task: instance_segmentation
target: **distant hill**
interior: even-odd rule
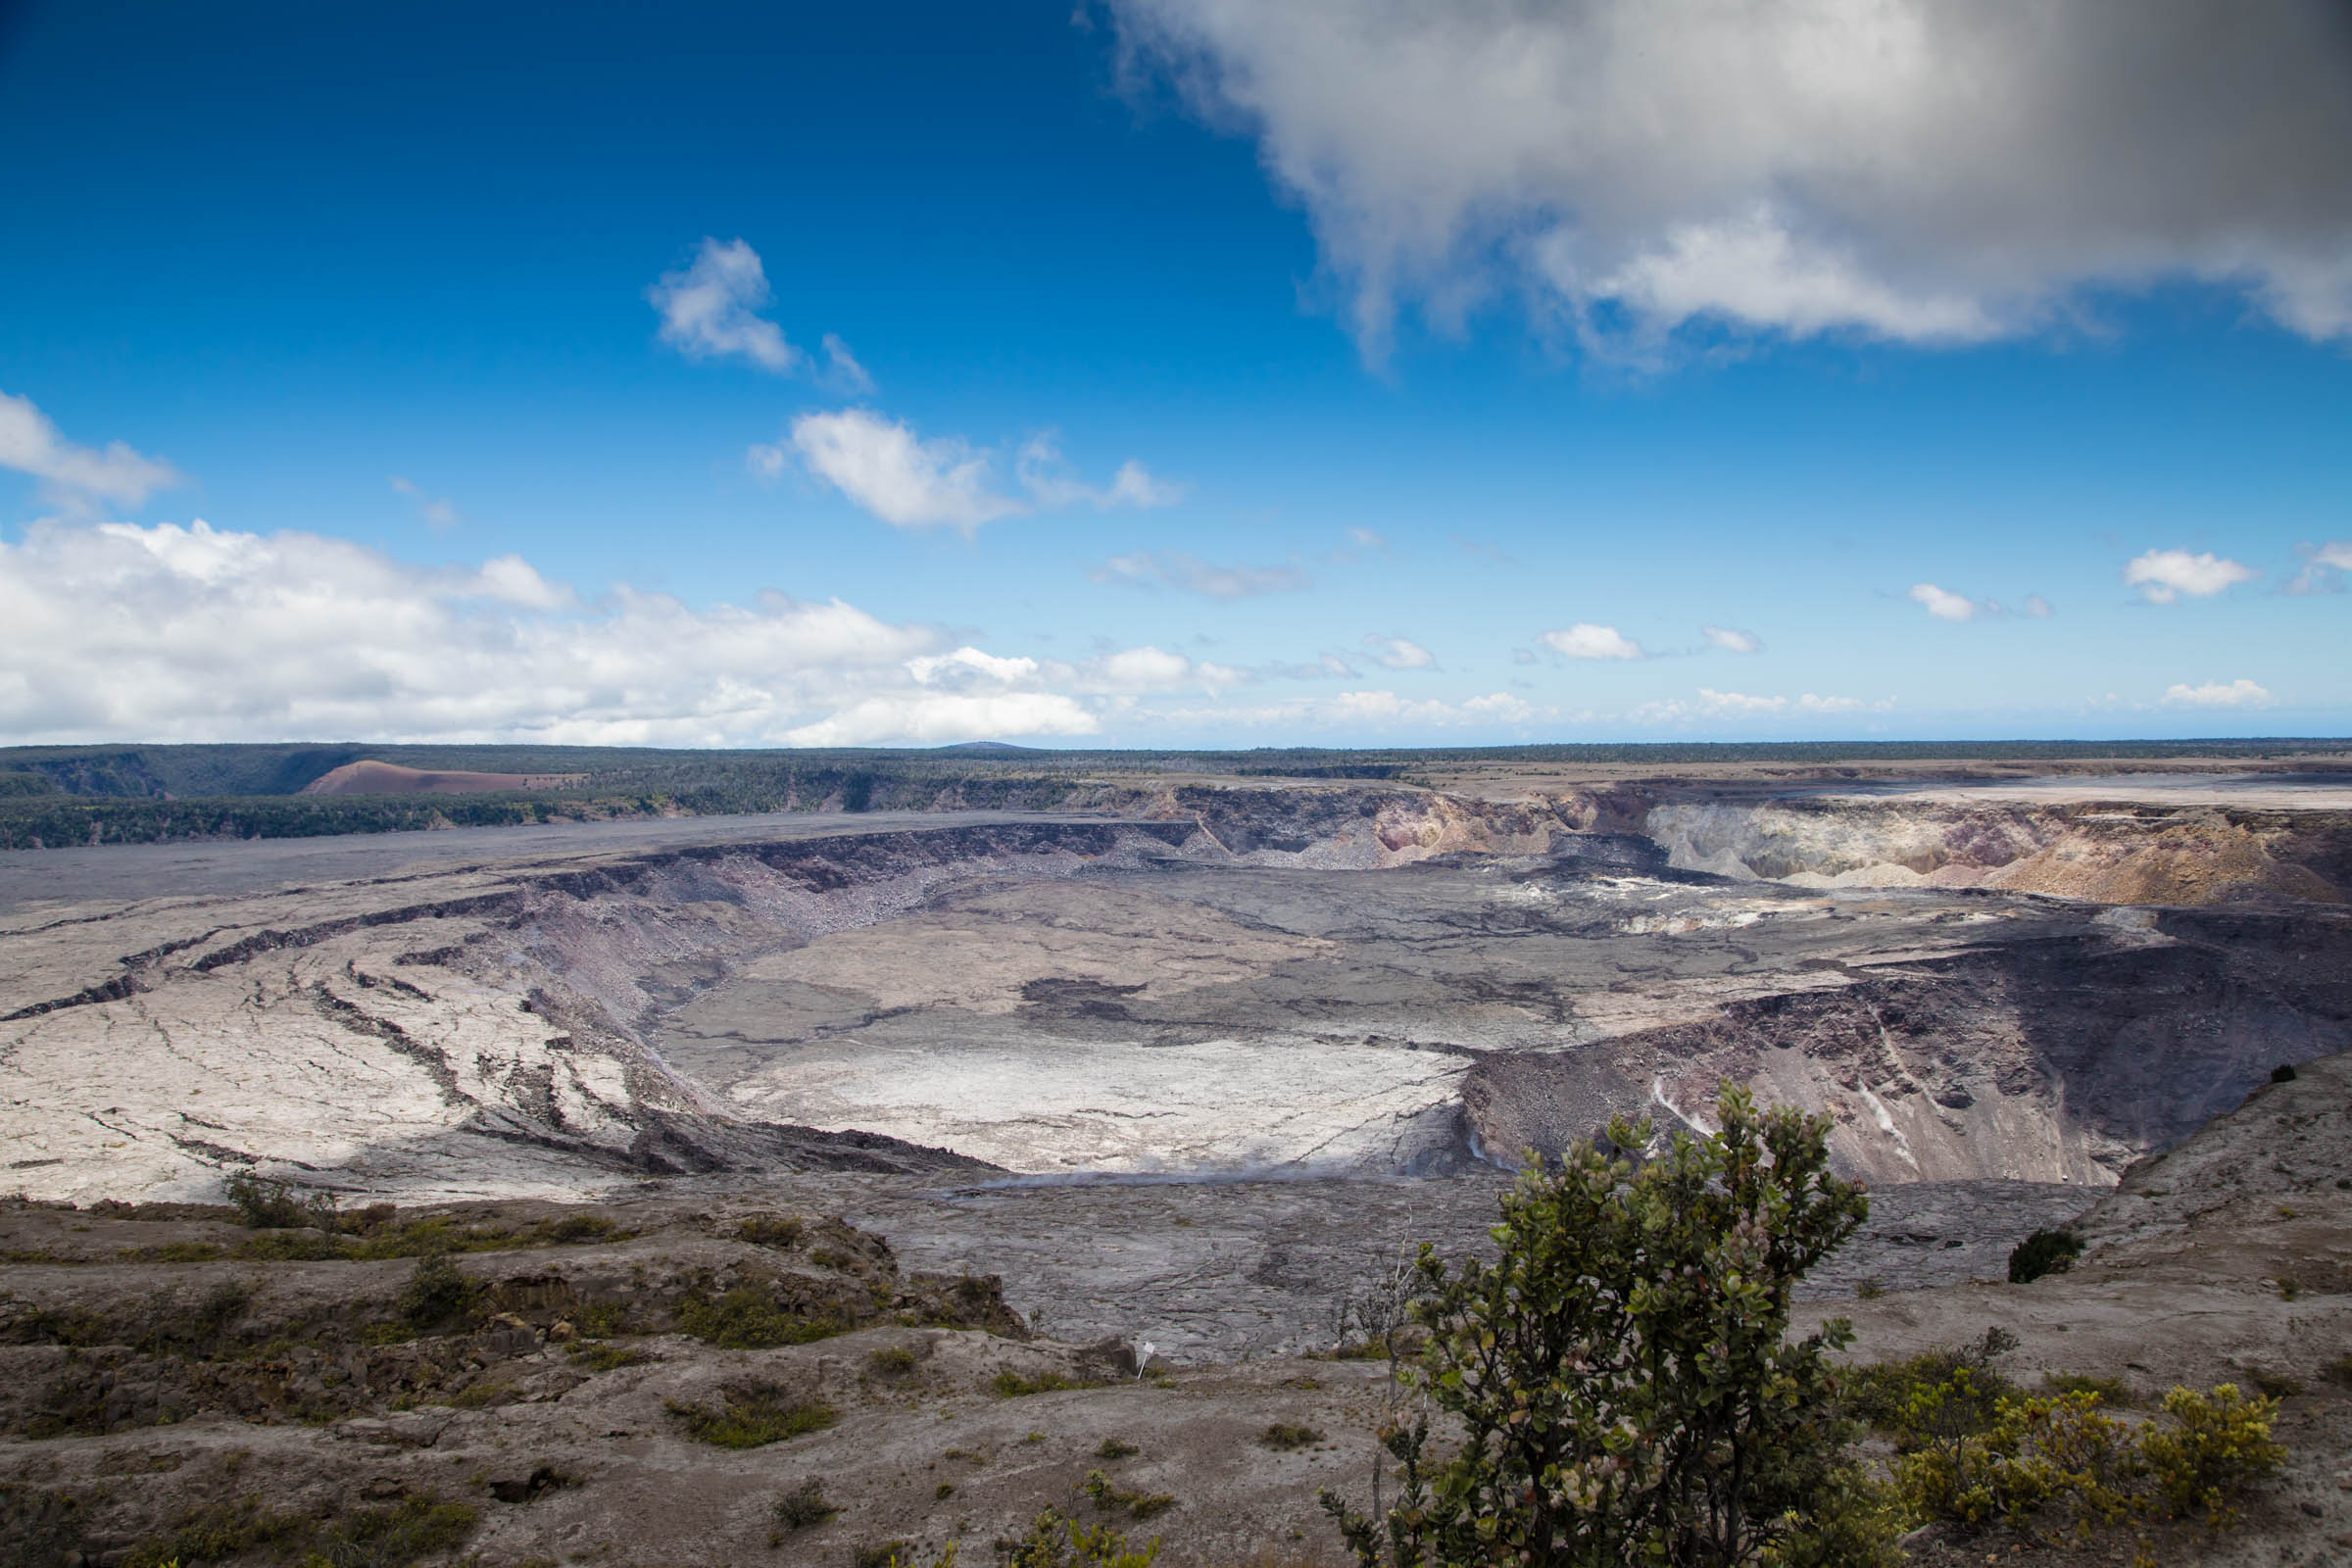
[[[1054,755],[1047,750],[992,741],[960,743],[937,748],[936,755],[983,757],[1043,757]]]

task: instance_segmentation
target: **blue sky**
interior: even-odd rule
[[[1911,5],[1709,8],[1705,27],[1661,7],[1124,0],[1109,5],[576,8],[68,5],[1,5],[0,482],[0,739],[506,738],[683,744],[1470,744],[1596,739],[2339,734],[2351,732],[2352,38],[2325,5],[2256,4],[2217,36],[2211,4],[2079,7],[2051,39]]]

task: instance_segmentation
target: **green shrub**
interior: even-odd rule
[[[591,1301],[580,1306],[573,1314],[574,1325],[582,1336],[593,1339],[603,1339],[629,1332],[625,1309],[619,1301]]]
[[[396,1304],[401,1318],[420,1332],[466,1324],[478,1313],[485,1291],[483,1284],[455,1265],[445,1254],[434,1253],[419,1258]]]
[[[1056,1372],[1050,1371],[1026,1378],[1006,1368],[999,1373],[990,1384],[991,1392],[999,1398],[1011,1398],[1048,1393],[1086,1389],[1099,1386],[1090,1382],[1072,1379]]]
[[[2083,1250],[2083,1244],[2069,1231],[2041,1229],[2034,1232],[2013,1250],[2008,1260],[2008,1280],[2013,1284],[2027,1283],[2050,1274],[2068,1272]]]
[[[445,1554],[464,1543],[478,1523],[478,1510],[470,1505],[440,1501],[429,1494],[405,1499],[389,1507],[362,1510],[335,1522],[322,1536],[319,1550],[309,1560],[313,1568],[409,1568],[419,1558]]]
[[[268,1545],[301,1538],[310,1529],[310,1522],[298,1514],[276,1513],[265,1507],[257,1494],[207,1504],[179,1516],[169,1535],[133,1544],[122,1560],[122,1568],[164,1568],[175,1564],[212,1563]]]
[[[878,1348],[869,1353],[868,1362],[874,1372],[885,1377],[903,1376],[914,1370],[918,1360],[913,1350],[905,1347],[892,1346]]]
[[[759,1215],[742,1221],[736,1231],[737,1238],[749,1243],[778,1249],[789,1249],[802,1241],[805,1228],[804,1223],[798,1216]]]
[[[259,1229],[316,1228],[332,1233],[337,1227],[337,1202],[331,1194],[312,1194],[280,1181],[241,1172],[228,1176],[223,1184],[226,1200],[246,1226]]]
[[[839,1420],[839,1411],[821,1399],[802,1399],[776,1385],[761,1383],[749,1383],[722,1389],[723,1403],[720,1409],[669,1400],[666,1407],[693,1439],[723,1447],[740,1449],[760,1446],[831,1427]]]
[[[806,1480],[797,1488],[782,1494],[773,1505],[778,1527],[789,1532],[819,1526],[843,1510],[825,1499],[821,1479],[812,1477]]]
[[[1287,1451],[1311,1446],[1324,1441],[1325,1435],[1309,1426],[1277,1422],[1266,1427],[1257,1440],[1262,1446],[1282,1451]]]
[[[1827,1119],[1755,1107],[1751,1095],[1727,1081],[1718,1092],[1719,1135],[1682,1135],[1643,1164],[1580,1142],[1553,1167],[1533,1154],[1502,1206],[1495,1262],[1467,1261],[1453,1274],[1424,1246],[1419,1263],[1432,1288],[1414,1315],[1432,1331],[1415,1381],[1458,1426],[1459,1441],[1442,1460],[1429,1456],[1427,1418],[1382,1437],[1403,1467],[1397,1504],[1379,1519],[1356,1514],[1329,1492],[1322,1498],[1358,1562],[1614,1565],[1627,1562],[1754,1564],[1799,1538],[1803,1521],[1840,1477],[1847,1424],[1838,1415],[1829,1352],[1851,1340],[1841,1319],[1793,1344],[1788,1337],[1794,1283],[1854,1231],[1868,1209],[1862,1190],[1830,1172]],[[1645,1150],[1651,1129],[1616,1119],[1606,1133],[1613,1150]]]
[[[1965,1369],[1946,1388],[1922,1391],[1906,1423],[1912,1433],[1929,1435],[1896,1463],[1896,1486],[1914,1516],[1982,1528],[1997,1521],[2023,1529],[2043,1509],[2061,1504],[2073,1513],[2079,1529],[2119,1522],[2130,1510],[2129,1483],[2142,1471],[2127,1427],[2101,1411],[2096,1394],[2081,1393],[2000,1401],[1989,1428],[1963,1434],[1937,1420],[1939,1403],[1952,1394],[1970,1398]]]
[[[606,1372],[625,1366],[646,1362],[651,1357],[637,1348],[598,1343],[592,1344],[575,1343],[568,1348],[567,1354],[571,1362],[591,1372]]]
[[[2177,1516],[2202,1510],[2210,1522],[2223,1525],[2232,1517],[2228,1498],[2247,1484],[2278,1469],[2286,1453],[2271,1436],[2278,1400],[2268,1397],[2246,1398],[2234,1385],[2222,1384],[2205,1394],[2177,1387],[2165,1396],[2162,1408],[2168,1424],[2151,1423],[2138,1445],[2161,1499]]]
[[[2127,1406],[2132,1403],[2129,1388],[2122,1378],[2114,1377],[2095,1377],[2086,1375],[2049,1373],[2043,1379],[2045,1390],[2056,1395],[2079,1394],[2096,1395],[2103,1404],[2113,1407]]]
[[[2270,1434],[2276,1400],[2246,1397],[2230,1384],[2205,1394],[2177,1387],[2164,1399],[2162,1417],[2134,1431],[2102,1411],[2099,1394],[2085,1390],[2044,1397],[2003,1397],[1990,1424],[1975,1431],[1937,1418],[1939,1403],[1976,1397],[1964,1368],[1945,1385],[1920,1392],[1905,1422],[1910,1444],[1895,1464],[1895,1484],[1909,1514],[1918,1521],[1949,1521],[1977,1530],[1996,1523],[2079,1542],[2132,1515],[2163,1511],[2177,1517],[2199,1513],[2217,1529],[2235,1519],[2231,1500],[2246,1485],[2278,1469],[2285,1454]]]
[[[1091,1528],[1049,1507],[1035,1517],[1028,1532],[1020,1539],[997,1543],[1003,1568],[1150,1568],[1160,1547],[1156,1537],[1138,1548],[1130,1548],[1124,1536],[1105,1525]]]
[[[1094,1453],[1095,1457],[1107,1461],[1113,1461],[1137,1455],[1141,1450],[1137,1446],[1112,1438],[1105,1437]]]
[[[2015,1336],[1994,1325],[1977,1342],[1965,1347],[1936,1346],[1912,1357],[1844,1369],[1838,1376],[1840,1401],[1846,1413],[1878,1430],[1899,1434],[1916,1396],[1929,1389],[1945,1389],[1940,1419],[1967,1434],[1989,1428],[1998,1401],[2020,1392],[1993,1364],[2017,1346]],[[1950,1388],[1955,1373],[1965,1370],[1969,1376],[1965,1399]]]
[[[699,1294],[689,1295],[678,1307],[679,1328],[691,1336],[723,1348],[761,1348],[809,1343],[844,1332],[842,1323],[828,1315],[803,1315],[781,1308],[766,1289],[745,1285],[728,1290],[714,1301]]]
[[[1173,1494],[1145,1493],[1118,1488],[1102,1469],[1089,1470],[1080,1488],[1099,1510],[1106,1512],[1124,1511],[1137,1519],[1149,1519],[1174,1505]]]

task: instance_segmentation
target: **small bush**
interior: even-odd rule
[[[2132,1509],[2127,1487],[2141,1469],[2128,1427],[2101,1411],[2095,1394],[2069,1394],[2048,1398],[2001,1399],[1990,1427],[1979,1433],[1928,1440],[1896,1462],[1896,1486],[1915,1516],[1980,1528],[2001,1521],[2021,1529],[2044,1509],[2063,1508],[2075,1514],[2079,1529],[2120,1522]],[[1933,1430],[1942,1390],[1929,1390],[1914,1399],[1913,1430]],[[1953,1379],[1965,1395],[1966,1371]]]
[[[1048,1371],[1033,1377],[1024,1377],[1006,1368],[999,1373],[990,1384],[990,1391],[999,1398],[1018,1397],[1048,1393],[1080,1390],[1099,1386],[1090,1382],[1072,1379],[1056,1372]]]
[[[2284,1083],[2296,1081],[2297,1076],[2296,1068],[2291,1064],[2282,1063],[2274,1067],[2269,1080],[2274,1083]]]
[[[360,1511],[341,1520],[324,1534],[315,1562],[322,1561],[334,1568],[408,1568],[420,1557],[443,1555],[464,1543],[478,1522],[478,1510],[470,1505],[438,1501],[429,1494],[404,1500],[390,1507]]]
[[[2201,1509],[2217,1524],[2229,1521],[2228,1497],[2248,1483],[2278,1469],[2286,1455],[2270,1435],[2278,1401],[2269,1397],[2245,1398],[2235,1385],[2222,1384],[2205,1394],[2176,1387],[2162,1402],[2170,1427],[2152,1427],[2141,1437],[2140,1447],[2160,1496],[2179,1515]]]
[[[2328,1363],[2323,1369],[2323,1373],[2329,1381],[2346,1385],[2352,1385],[2352,1353],[2339,1356]]]
[[[573,1313],[573,1322],[581,1336],[592,1339],[604,1339],[629,1332],[627,1317],[623,1304],[616,1301],[593,1301],[583,1305]]]
[[[2051,1373],[2044,1376],[2044,1388],[2053,1395],[2086,1394],[2096,1396],[2103,1404],[2110,1406],[2127,1406],[2132,1402],[2128,1386],[2122,1378]]]
[[[445,1254],[430,1254],[419,1258],[396,1304],[401,1318],[421,1332],[467,1322],[478,1312],[485,1289],[480,1282],[455,1265]]]
[[[1313,1446],[1324,1441],[1325,1435],[1305,1425],[1283,1423],[1272,1423],[1259,1435],[1258,1442],[1265,1446],[1281,1451],[1289,1451]]]
[[[807,1316],[783,1309],[765,1289],[740,1285],[714,1299],[691,1294],[679,1306],[678,1319],[682,1332],[723,1348],[762,1348],[810,1343],[844,1332],[842,1323],[831,1316]]]
[[[131,1546],[122,1560],[122,1568],[165,1568],[181,1563],[214,1562],[304,1535],[310,1523],[300,1515],[276,1513],[263,1506],[259,1495],[249,1495],[235,1500],[210,1503],[179,1516],[169,1536],[148,1539]]]
[[[1124,1511],[1137,1519],[1150,1519],[1174,1504],[1175,1498],[1169,1494],[1152,1494],[1121,1489],[1115,1486],[1103,1471],[1096,1469],[1089,1471],[1080,1488],[1100,1511],[1108,1512]]]
[[[667,1408],[693,1439],[719,1446],[740,1449],[761,1446],[830,1427],[840,1419],[837,1409],[820,1399],[800,1399],[775,1384],[752,1383],[723,1389],[723,1406],[715,1411],[706,1406],[667,1401]]]
[[[625,1366],[643,1363],[651,1359],[646,1353],[636,1348],[606,1344],[587,1344],[575,1343],[568,1348],[567,1356],[572,1363],[591,1372],[606,1372]]]
[[[1136,1455],[1141,1451],[1138,1446],[1112,1438],[1105,1438],[1094,1452],[1095,1457],[1107,1461],[1113,1461]]]
[[[913,1350],[905,1347],[892,1346],[875,1349],[869,1354],[868,1362],[874,1372],[885,1377],[898,1377],[912,1372],[917,1364],[918,1359]]]
[[[821,1479],[812,1477],[806,1480],[797,1488],[780,1495],[774,1505],[774,1514],[780,1528],[788,1532],[816,1527],[843,1511],[825,1498]]]
[[[1886,1294],[1886,1289],[1883,1281],[1876,1276],[1867,1276],[1855,1282],[1855,1298],[1864,1300],[1873,1300],[1881,1298]]]
[[[1840,1401],[1846,1414],[1882,1431],[1898,1432],[1915,1397],[1924,1391],[1948,1386],[1957,1372],[1969,1373],[1969,1396],[1964,1399],[1947,1391],[1941,1419],[1963,1432],[1981,1432],[1991,1424],[1995,1403],[2020,1392],[1992,1363],[2016,1348],[2016,1337],[1994,1325],[1977,1343],[1964,1347],[1937,1346],[1910,1358],[1846,1369],[1839,1374]]]
[[[854,1547],[851,1556],[852,1568],[899,1568],[901,1552],[907,1548],[908,1543],[903,1540],[893,1540],[882,1543]]]
[[[1003,1568],[1150,1568],[1160,1546],[1156,1537],[1140,1547],[1130,1548],[1124,1536],[1105,1525],[1090,1528],[1050,1508],[1035,1517],[1028,1532],[1021,1539],[997,1542]]]
[[[2068,1231],[2043,1229],[2034,1232],[2012,1251],[2008,1260],[2008,1279],[2011,1284],[2023,1284],[2049,1275],[2068,1271],[2084,1249],[2081,1240]]]
[[[239,1172],[228,1177],[223,1183],[226,1200],[246,1226],[259,1229],[284,1229],[315,1228],[332,1233],[338,1225],[335,1198],[328,1194],[308,1194],[284,1182]]]
[[[778,1249],[788,1249],[799,1244],[803,1237],[805,1229],[803,1221],[796,1216],[760,1215],[744,1220],[735,1231],[737,1238],[748,1243]]]

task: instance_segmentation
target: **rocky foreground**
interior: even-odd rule
[[[1127,1337],[1082,1344],[1037,1335],[1005,1306],[999,1279],[908,1271],[873,1234],[742,1193],[573,1205],[512,1202],[345,1213],[331,1227],[254,1228],[210,1205],[11,1205],[0,1216],[10,1274],[0,1321],[0,1556],[11,1562],[123,1568],[341,1550],[333,1560],[664,1564],[868,1562],[891,1541],[980,1554],[1051,1505],[1160,1539],[1170,1564],[1338,1561],[1314,1493],[1370,1494],[1376,1426],[1399,1407],[1387,1360],[1291,1354],[1169,1365]],[[2340,1562],[2352,1522],[2352,1056],[2311,1064],[2132,1175],[2076,1225],[2091,1249],[2072,1272],[2022,1286],[1872,1280],[1858,1297],[1814,1307],[1855,1319],[1861,1362],[2012,1334],[2001,1370],[2028,1388],[2067,1374],[2115,1379],[2133,1405],[2178,1383],[2232,1381],[2281,1394],[2288,1468],[2246,1500],[2238,1529],[2165,1528],[2165,1562]],[[1866,1233],[1853,1265],[1889,1270],[1901,1254],[1945,1250],[1912,1208]],[[2039,1547],[1931,1532],[1910,1543],[1918,1561],[2042,1560]],[[1362,1267],[1314,1291],[1327,1305],[1372,1280]]]

